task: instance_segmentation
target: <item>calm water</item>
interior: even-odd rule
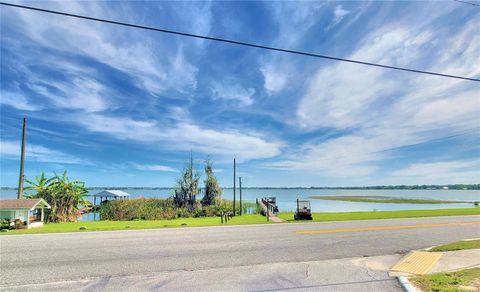
[[[474,201],[480,201],[480,190],[323,190],[301,189],[243,189],[242,196],[244,201],[250,201],[254,202],[256,198],[268,196],[273,196],[277,198],[277,202],[280,211],[293,211],[296,206],[296,197],[307,198],[310,196],[373,196],[385,196],[405,198],[446,200],[453,200],[469,202]],[[462,208],[473,207],[473,204],[469,203],[441,204],[400,204],[378,203],[348,202],[310,199],[313,212],[336,212],[359,211],[370,211],[375,210],[379,211],[396,210],[430,209],[445,208]],[[172,190],[154,190],[130,189],[125,191],[129,193],[134,197],[146,197],[167,198],[172,192]],[[0,190],[0,197],[3,199],[9,199],[16,198],[16,190]],[[223,198],[229,199],[233,198],[233,189],[225,189],[223,193]],[[92,195],[103,190],[91,190]],[[239,193],[237,188],[236,196],[238,200]]]

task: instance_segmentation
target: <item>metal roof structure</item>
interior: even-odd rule
[[[22,199],[4,200],[0,200],[0,210],[24,209],[27,209],[32,210],[38,207],[41,208],[46,208],[50,209],[51,207],[44,199],[40,198],[36,199]]]
[[[101,192],[94,195],[92,196],[96,197],[100,197],[115,198],[122,198],[129,197],[130,195],[129,193],[119,190],[105,190]]]

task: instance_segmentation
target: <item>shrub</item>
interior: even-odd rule
[[[172,198],[165,199],[155,198],[138,198],[136,199],[107,201],[101,204],[99,211],[102,220],[158,220],[193,217],[209,217],[220,216],[222,212],[227,212],[232,210],[233,202],[228,200],[218,200],[214,205],[202,206],[199,202],[195,202],[193,210],[189,207],[177,207]],[[243,213],[257,213],[257,207],[255,203],[247,202],[243,204]]]
[[[0,230],[4,230],[4,229],[6,230],[11,229],[10,220],[6,219],[2,220],[0,220]]]
[[[115,200],[102,203],[99,210],[102,220],[151,220],[172,219],[177,218],[178,211],[174,207],[172,199],[142,198],[137,198],[139,199],[121,200]]]

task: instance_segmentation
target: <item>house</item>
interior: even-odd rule
[[[0,220],[9,220],[11,223],[17,220],[16,228],[24,228],[29,229],[43,226],[45,208],[51,209],[51,206],[43,199],[40,198],[36,199],[24,199],[4,200],[0,200]]]

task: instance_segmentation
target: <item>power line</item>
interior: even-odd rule
[[[468,4],[474,6],[480,7],[480,4],[470,2],[466,1],[457,0],[453,0],[453,1],[465,4]]]
[[[451,78],[480,82],[480,79],[434,72],[407,68],[368,62],[350,59],[336,57],[307,52],[274,47],[223,38],[213,37],[159,28],[128,23],[80,15],[34,7],[10,3],[0,2],[1,5],[47,13],[82,19],[99,22],[118,25],[133,28],[135,28],[184,36],[195,38],[244,46],[280,52],[306,56],[351,63],[372,66],[389,69],[437,76]]]

